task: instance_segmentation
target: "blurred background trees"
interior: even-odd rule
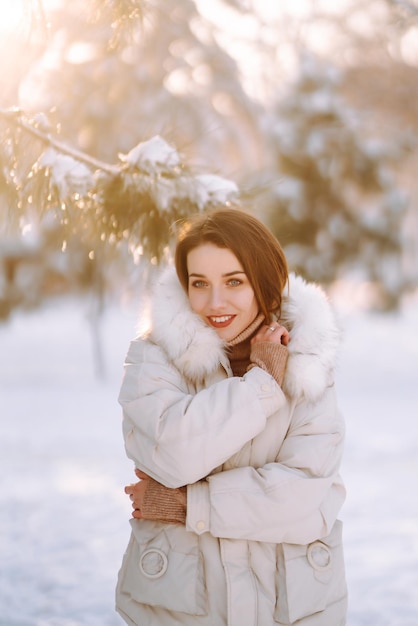
[[[0,8],[0,61],[2,84],[0,99],[0,315],[4,317],[16,306],[34,306],[51,294],[94,287],[101,296],[143,279],[144,269],[168,258],[172,223],[194,211],[237,200],[261,217],[274,231],[285,248],[291,267],[308,278],[329,285],[347,279],[369,283],[372,306],[391,309],[416,288],[418,269],[418,211],[415,198],[416,174],[418,39],[418,3],[392,0],[347,0],[337,4],[326,0],[272,3],[267,0],[99,0],[64,2],[60,0],[11,0]]]

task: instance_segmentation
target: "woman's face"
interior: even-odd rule
[[[190,251],[187,257],[188,278],[188,297],[192,310],[200,316],[204,322],[215,329],[220,338],[226,341],[230,341],[247,328],[257,315],[259,309],[254,292],[241,264],[231,250],[219,247],[210,243],[205,243]]]

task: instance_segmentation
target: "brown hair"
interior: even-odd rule
[[[211,243],[221,248],[226,248],[232,251],[243,267],[253,289],[261,311],[269,322],[271,312],[276,311],[280,313],[282,294],[288,278],[288,268],[286,258],[280,244],[268,228],[258,219],[243,210],[232,208],[214,210],[197,215],[185,223],[178,234],[175,256],[175,266],[179,280],[187,294],[188,291],[188,280],[187,257],[190,251],[205,243]]]

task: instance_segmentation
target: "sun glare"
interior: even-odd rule
[[[0,0],[0,37],[1,37],[10,33],[17,29],[22,22],[25,11],[25,0]]]

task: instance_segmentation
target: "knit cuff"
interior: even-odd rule
[[[186,486],[174,489],[168,488],[149,477],[147,484],[141,509],[141,513],[144,519],[152,520],[170,523],[176,523],[185,524],[186,520],[187,500],[187,490]]]
[[[251,347],[250,359],[251,363],[248,369],[252,367],[257,366],[270,373],[279,385],[281,386],[283,382],[286,364],[288,356],[288,349],[282,344],[262,341],[264,342],[255,342]]]

